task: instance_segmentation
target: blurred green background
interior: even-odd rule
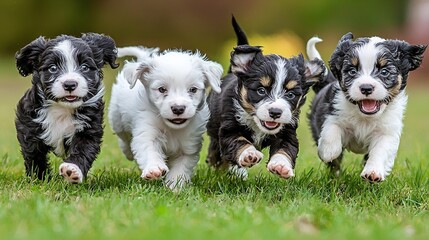
[[[0,5],[0,20],[2,27],[0,41],[0,57],[13,60],[14,53],[40,35],[52,38],[60,34],[80,35],[81,33],[90,31],[108,34],[116,40],[118,46],[135,45],[156,46],[162,49],[171,48],[199,49],[210,58],[226,64],[228,55],[233,46],[227,46],[228,52],[224,50],[226,41],[235,38],[229,21],[233,13],[250,36],[255,35],[267,36],[286,32],[299,39],[296,49],[291,49],[285,52],[294,55],[302,51],[306,40],[316,34],[326,41],[320,49],[326,61],[339,39],[345,33],[351,31],[356,37],[377,35],[387,38],[403,39],[415,43],[427,44],[429,39],[428,17],[429,13],[429,0],[361,0],[357,1],[343,0],[306,0],[302,1],[288,0],[218,0],[214,1],[192,0],[34,0],[1,0]],[[263,41],[252,44],[259,45],[271,46]],[[419,70],[428,72],[428,66]]]

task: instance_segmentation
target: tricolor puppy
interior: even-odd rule
[[[246,168],[250,168],[259,162],[263,156],[260,150],[266,147],[270,147],[270,157],[267,167],[269,171],[283,178],[288,178],[294,176],[294,168],[298,150],[298,141],[296,133],[300,111],[300,107],[304,104],[306,94],[313,83],[317,81],[325,69],[321,60],[305,61],[302,55],[290,58],[285,58],[275,54],[263,55],[260,47],[250,46],[244,33],[233,17],[233,26],[238,39],[238,45],[231,54],[231,65],[230,72],[224,77],[221,87],[222,93],[211,92],[208,99],[211,116],[207,126],[210,139],[207,162],[212,166],[229,168],[245,178],[247,174]]]
[[[16,112],[16,122],[17,135],[25,162],[26,171],[27,175],[36,175],[39,179],[43,179],[47,173],[49,165],[47,157],[48,152],[53,151],[57,156],[62,157],[64,161],[59,168],[60,173],[70,183],[80,183],[87,174],[99,152],[103,133],[103,112],[104,104],[102,99],[104,92],[102,67],[107,63],[113,68],[119,67],[116,63],[116,49],[114,41],[108,36],[92,33],[88,33],[79,38],[63,35],[51,40],[40,37],[21,49],[16,55],[16,64],[21,76],[33,75],[32,86],[19,101]]]
[[[403,41],[395,40],[386,40],[378,37],[360,38],[353,41],[353,35],[349,33],[341,38],[329,62],[332,73],[335,78],[325,81],[321,81],[312,104],[309,116],[313,137],[317,144],[319,157],[330,166],[335,173],[339,173],[343,150],[345,148],[355,153],[365,154],[364,168],[360,176],[371,182],[381,182],[391,172],[399,145],[403,125],[402,121],[407,101],[405,90],[409,72],[420,66],[426,46],[420,45],[411,45]],[[308,54],[310,59],[321,58],[314,45],[319,40],[311,39],[309,43]]]
[[[137,57],[136,61],[126,62],[123,69],[117,76],[117,82],[113,85],[111,100],[109,107],[109,120],[114,132],[117,134],[122,151],[129,160],[135,159],[142,172],[141,177],[147,180],[159,179],[165,175],[166,185],[172,189],[180,189],[186,183],[190,181],[193,171],[199,159],[199,154],[202,144],[202,136],[206,129],[209,113],[205,98],[206,89],[211,86],[214,91],[220,92],[220,80],[223,70],[220,64],[207,60],[199,53],[177,50],[171,50],[160,53],[157,49],[151,49],[140,47],[119,48],[118,56],[122,57],[127,55]]]

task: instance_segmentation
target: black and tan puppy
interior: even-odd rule
[[[267,167],[269,171],[283,178],[288,178],[294,176],[294,168],[298,150],[298,141],[296,133],[301,106],[305,103],[305,96],[311,86],[323,73],[325,68],[321,60],[306,61],[301,54],[296,57],[286,58],[275,54],[263,55],[260,47],[249,45],[245,34],[233,18],[233,26],[238,39],[238,45],[231,54],[231,65],[229,73],[224,77],[221,87],[221,93],[211,92],[208,98],[208,102],[211,114],[207,127],[210,138],[210,143],[207,162],[214,167],[228,167],[244,177],[248,176],[245,167],[252,167],[262,159],[263,155],[260,150],[266,147],[270,147],[270,157]]]
[[[49,165],[47,157],[48,152],[52,151],[58,156],[62,157],[64,161],[59,168],[60,173],[68,182],[79,183],[83,180],[100,150],[103,132],[103,119],[104,103],[102,99],[104,93],[102,67],[108,63],[112,68],[116,68],[116,47],[112,38],[101,34],[89,33],[79,38],[63,35],[51,40],[40,37],[21,49],[16,55],[16,65],[22,77],[32,74],[32,86],[19,101],[16,112],[16,123],[17,135],[25,162],[26,172],[29,176],[35,174],[39,179],[43,179],[47,173]]]

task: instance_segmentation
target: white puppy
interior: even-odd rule
[[[129,160],[135,159],[142,172],[141,177],[147,180],[159,179],[165,175],[166,184],[172,189],[180,189],[186,183],[190,181],[194,168],[198,162],[203,140],[202,136],[206,129],[206,124],[209,117],[209,111],[205,99],[205,90],[210,86],[215,92],[220,92],[220,80],[223,70],[220,64],[207,60],[199,53],[177,50],[170,50],[159,54],[158,49],[152,49],[141,47],[128,47],[118,49],[118,58],[129,55],[137,57],[137,61],[125,62],[123,69],[117,76],[117,82],[113,85],[109,111],[109,120],[112,127],[119,139],[119,144],[123,152]]]

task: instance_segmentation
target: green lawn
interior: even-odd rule
[[[201,160],[197,168],[193,183],[179,194],[172,193],[159,182],[146,182],[139,178],[140,172],[134,163],[126,160],[121,153],[107,121],[102,151],[84,183],[79,185],[69,185],[59,177],[49,182],[32,181],[25,177],[23,161],[20,154],[13,123],[15,104],[30,84],[30,79],[19,77],[12,59],[0,61],[1,100],[0,105],[1,134],[0,139],[0,239],[166,239],[381,239],[427,239],[429,235],[429,174],[428,167],[429,149],[428,104],[429,98],[428,89],[408,88],[409,101],[401,143],[393,173],[382,184],[370,184],[360,179],[362,156],[346,153],[344,164],[345,171],[339,178],[330,178],[324,165],[318,160],[315,146],[311,139],[305,115],[308,108],[308,102],[301,116],[301,124],[298,132],[301,146],[296,168],[296,178],[289,180],[283,180],[268,173],[264,162],[251,169],[249,179],[244,181],[210,170],[204,162],[206,154],[206,144],[201,153]],[[108,70],[105,75],[107,100],[116,70]],[[50,161],[56,170],[60,160],[52,156]]]

